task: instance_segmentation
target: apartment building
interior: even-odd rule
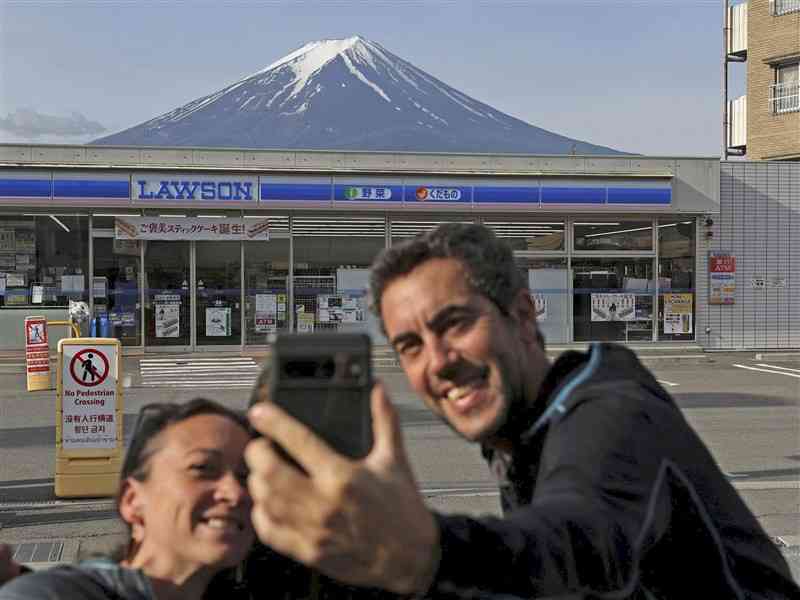
[[[728,7],[726,62],[746,62],[747,82],[746,95],[728,102],[728,147],[733,154],[746,154],[750,160],[800,160],[800,0],[751,0]]]

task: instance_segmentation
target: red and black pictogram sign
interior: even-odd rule
[[[87,387],[93,387],[103,383],[109,374],[110,368],[108,359],[103,352],[95,348],[85,348],[74,355],[70,363],[70,373],[74,381],[78,384]]]
[[[46,320],[30,320],[26,319],[25,323],[26,333],[26,344],[29,345],[48,344],[47,335]]]

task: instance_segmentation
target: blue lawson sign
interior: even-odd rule
[[[133,178],[133,184],[134,200],[143,201],[212,201],[235,202],[257,202],[257,195],[258,191],[257,178],[216,177],[189,178],[182,174],[181,176],[167,176],[159,175]]]

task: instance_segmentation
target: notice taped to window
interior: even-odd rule
[[[156,338],[177,338],[180,334],[180,304],[174,303],[155,303],[155,332]]]
[[[693,298],[693,294],[663,294],[663,322],[665,334],[691,334],[693,330],[692,316]]]
[[[599,294],[591,294],[591,321],[632,321],[637,320],[635,306],[635,294],[605,293]]]

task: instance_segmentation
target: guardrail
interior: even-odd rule
[[[793,12],[800,11],[800,0],[770,0],[770,11],[773,16],[779,16]]]
[[[790,112],[800,111],[800,81],[793,82],[774,84],[770,86],[770,104],[772,112],[775,114]]]

